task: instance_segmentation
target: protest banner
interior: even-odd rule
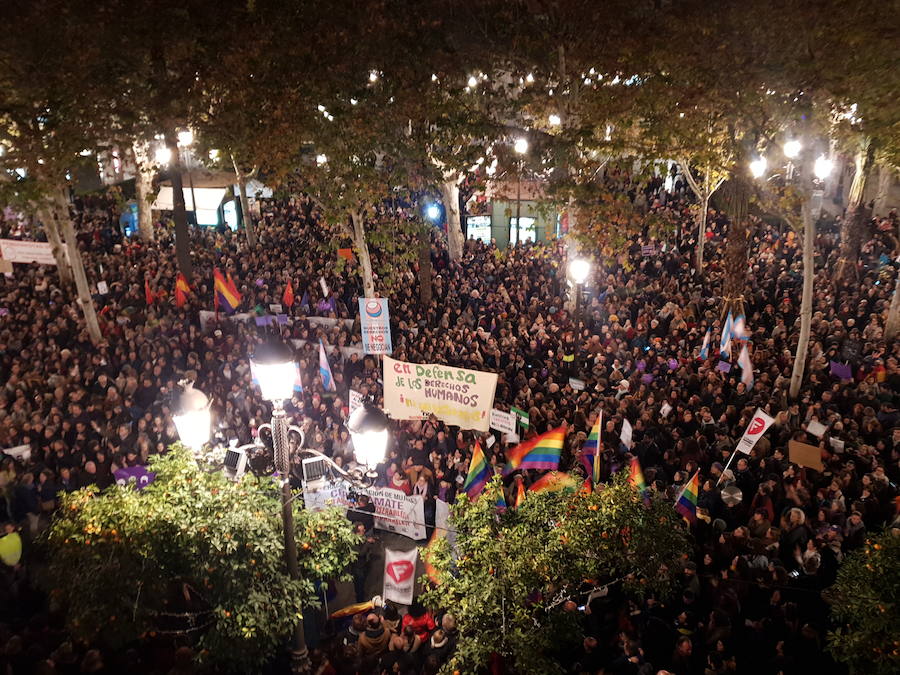
[[[361,332],[364,351],[369,354],[392,354],[392,343],[389,319],[388,300],[384,298],[358,298],[361,327]]]
[[[418,557],[418,549],[414,548],[408,551],[399,551],[385,548],[385,563],[383,591],[382,595],[384,599],[404,605],[410,605],[413,601],[416,565]]]
[[[774,419],[758,408],[737,445],[736,449],[746,454],[749,454],[758,441],[769,427],[773,424]]]
[[[0,254],[4,260],[14,263],[34,263],[57,266],[57,262],[52,252],[51,244],[43,242],[0,239]]]
[[[516,417],[513,413],[509,413],[495,409],[492,409],[490,413],[490,428],[491,428],[504,433],[516,433]]]
[[[789,460],[801,466],[816,470],[822,472],[823,466],[821,459],[821,449],[818,447],[802,443],[791,439],[788,444],[789,454]]]
[[[585,381],[580,379],[569,377],[568,383],[571,388],[576,391],[582,391],[585,389],[586,385]]]
[[[392,418],[400,420],[423,419],[432,414],[449,425],[481,431],[488,431],[498,374],[434,364],[416,364],[395,360],[385,356],[383,369],[385,410]]]
[[[400,534],[415,540],[423,540],[426,535],[424,512],[424,498],[420,495],[407,495],[401,491],[389,488],[360,488],[352,485],[352,490],[358,494],[367,494],[375,506],[375,528]],[[338,507],[345,511],[356,506],[350,499],[351,484],[341,480],[329,483],[315,490],[304,489],[304,501],[307,509],[316,511],[331,507]]]

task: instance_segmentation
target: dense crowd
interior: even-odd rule
[[[561,657],[571,672],[778,673],[839,671],[822,649],[829,616],[819,591],[833,583],[841,558],[863,544],[867,533],[896,523],[900,454],[898,345],[882,339],[893,284],[896,222],[869,231],[854,286],[836,289],[832,276],[838,249],[834,223],[823,223],[816,238],[817,269],[811,343],[804,386],[798,401],[786,396],[799,321],[801,249],[792,232],[754,220],[744,304],[756,379],[749,391],[737,366],[724,373],[714,345],[707,360],[697,357],[707,326],[720,333],[725,216],[711,213],[704,277],[693,273],[693,219],[687,199],[652,186],[630,194],[645,210],[661,210],[684,224],[679,237],[633,236],[620,257],[595,260],[579,316],[568,310],[567,249],[561,240],[505,249],[469,239],[460,261],[451,261],[437,232],[430,242],[433,300],[420,301],[417,263],[392,266],[386,253],[373,249],[378,291],[389,298],[395,359],[453,365],[499,373],[494,407],[528,410],[532,434],[569,424],[563,467],[569,466],[602,409],[603,479],[638,456],[650,488],[672,497],[699,467],[701,484],[693,557],[685,565],[679,595],[637,603],[614,593],[590,602],[580,620],[580,647]],[[380,401],[380,367],[375,358],[358,354],[360,281],[354,263],[340,263],[311,200],[296,198],[261,203],[258,249],[250,250],[240,232],[193,230],[191,292],[184,309],[174,303],[176,268],[170,227],[158,222],[155,243],[123,238],[115,209],[106,201],[87,198],[72,204],[105,343],[92,346],[75,303],[61,291],[53,267],[16,266],[15,276],[0,279],[0,448],[30,447],[29,458],[0,455],[0,517],[31,538],[45,526],[60,493],[90,484],[109,486],[117,469],[144,463],[178,438],[170,414],[180,379],[189,378],[210,397],[221,436],[249,442],[269,411],[252,382],[247,355],[265,335],[278,330],[295,348],[303,385],[286,409],[306,431],[306,443],[348,466],[354,461],[345,426],[349,388]],[[436,617],[415,604],[401,618],[393,608],[355,618],[350,627],[316,653],[318,673],[437,672],[456,642],[453,608]],[[123,668],[125,656],[75,650],[41,608],[26,567],[4,568],[0,615],[0,673],[104,672]],[[453,501],[464,479],[476,434],[429,420],[396,424],[378,482],[406,492]],[[213,310],[213,267],[231,275],[242,295],[239,321],[226,315],[201,321],[200,310]],[[777,422],[748,456],[742,456],[716,486],[736,443],[757,406],[774,416]],[[788,439],[821,445],[825,471],[804,470],[786,457]],[[297,296],[285,322],[261,327],[254,319],[282,301],[288,280]],[[319,373],[319,339],[326,345],[337,392],[325,392]],[[744,496],[736,505],[722,502],[721,485],[736,485]],[[507,445],[498,434],[488,462],[501,467]],[[625,419],[633,425],[633,447],[624,449],[619,436]],[[852,379],[834,377],[830,362],[849,365]],[[820,438],[805,430],[812,420],[826,427]],[[584,381],[584,390],[572,389],[570,377]]]

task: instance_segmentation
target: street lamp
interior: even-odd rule
[[[365,466],[367,470],[366,475],[370,478],[376,478],[375,467],[384,460],[388,438],[388,419],[384,412],[371,403],[366,401],[363,405],[355,410],[350,416],[347,422],[347,428],[350,434],[354,450],[354,455],[358,463]]]
[[[830,174],[833,168],[833,162],[823,154],[816,159],[814,165],[814,173],[819,180],[825,180]]]
[[[751,162],[749,166],[751,173],[754,178],[760,178],[764,174],[766,170],[767,164],[765,157],[761,157]]]
[[[300,580],[296,542],[294,532],[292,497],[289,478],[290,462],[288,439],[289,426],[282,401],[291,398],[296,377],[296,365],[290,350],[283,342],[265,342],[258,346],[251,358],[251,368],[259,383],[262,397],[272,403],[273,411],[270,426],[273,442],[275,466],[281,480],[281,499],[286,561],[290,578]],[[292,671],[305,673],[310,667],[301,617],[295,625],[292,640]]]
[[[784,144],[783,149],[784,155],[790,159],[796,158],[799,154],[802,148],[800,141],[796,140],[789,140]]]
[[[182,443],[191,448],[196,455],[208,441],[211,434],[211,416],[209,399],[200,391],[193,388],[193,383],[189,381],[182,381],[183,391],[177,402],[177,411],[173,416],[173,420]]]
[[[514,146],[514,151],[519,157],[517,165],[518,170],[517,175],[516,219],[516,244],[520,244],[520,230],[521,220],[520,216],[521,208],[521,183],[523,163],[523,159],[528,150],[529,146],[528,140],[523,137],[515,139]]]
[[[586,259],[580,258],[575,258],[569,262],[568,268],[569,274],[576,286],[575,309],[575,314],[580,317],[580,304],[583,285],[587,279],[590,271],[590,263]]]

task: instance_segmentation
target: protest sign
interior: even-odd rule
[[[627,419],[623,419],[622,428],[620,435],[620,439],[622,444],[626,449],[630,450],[632,446],[633,431],[633,427]]]
[[[0,254],[4,260],[14,263],[36,263],[44,265],[57,265],[56,259],[53,255],[51,244],[43,242],[0,239]]]
[[[811,434],[819,438],[823,436],[827,429],[827,427],[817,420],[813,419],[807,423],[806,431]]]
[[[392,418],[402,420],[423,419],[432,414],[449,425],[481,431],[489,431],[489,413],[492,408],[498,374],[434,364],[416,364],[396,360],[384,356],[384,390],[385,410]]]
[[[583,391],[586,385],[585,381],[580,379],[570,377],[568,383],[571,388],[576,391]]]
[[[749,454],[758,441],[769,427],[773,424],[774,419],[758,408],[739,442],[736,449],[746,454]]]
[[[383,599],[409,606],[413,601],[416,564],[418,556],[418,549],[414,548],[408,551],[398,551],[390,549],[385,549],[385,564],[383,594]]]
[[[823,471],[823,465],[821,459],[821,451],[818,447],[802,443],[791,439],[788,444],[789,454],[790,461],[804,467],[810,468],[819,471]]]
[[[109,292],[108,284],[104,281],[98,281],[97,284],[97,288],[98,294],[103,295],[107,295]]]
[[[516,417],[513,413],[509,413],[495,409],[492,409],[490,415],[490,428],[491,428],[504,433],[515,433]]]
[[[352,415],[355,410],[363,405],[364,398],[361,392],[350,389],[349,392],[349,401],[348,405],[349,409],[349,414]]]
[[[389,319],[388,300],[384,298],[358,298],[361,326],[361,332],[364,351],[369,354],[392,354],[392,343]]]
[[[30,444],[24,444],[0,450],[0,454],[9,456],[22,462],[29,462],[31,455],[31,448]]]

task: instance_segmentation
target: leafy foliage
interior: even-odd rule
[[[900,568],[897,563],[900,558],[900,534],[895,530],[867,539],[865,547],[851,554],[840,567],[836,583],[826,592],[826,596],[832,603],[832,615],[844,625],[828,635],[828,649],[835,658],[847,665],[852,673],[888,674],[900,672],[900,636],[897,631],[900,624]]]
[[[345,577],[346,566],[353,561],[356,536],[339,510],[308,512],[295,503],[294,513],[301,579],[294,582],[286,572],[279,492],[275,483],[248,475],[240,482],[229,482],[221,472],[209,473],[199,470],[188,452],[178,444],[166,455],[153,458],[150,469],[157,474],[155,481],[141,491],[115,485],[100,493],[88,487],[65,496],[47,537],[50,563],[47,575],[55,601],[65,607],[72,631],[87,640],[101,632],[106,640],[118,646],[138,638],[173,636],[176,641],[192,643],[210,660],[236,671],[247,672],[258,668],[290,632],[304,606],[318,606],[313,581]]]
[[[452,611],[457,618],[460,637],[458,649],[447,669],[473,673],[486,664],[495,651],[511,663],[516,672],[560,672],[549,655],[563,638],[571,619],[564,606],[566,601],[587,589],[621,582],[629,593],[668,593],[675,569],[688,548],[686,532],[671,505],[654,497],[646,504],[622,474],[597,494],[529,493],[521,507],[498,514],[495,505],[503,485],[497,477],[473,503],[462,498],[453,509],[452,522],[457,532],[455,561],[448,541],[435,541],[425,553],[436,571],[438,585],[425,593],[425,603]]]

